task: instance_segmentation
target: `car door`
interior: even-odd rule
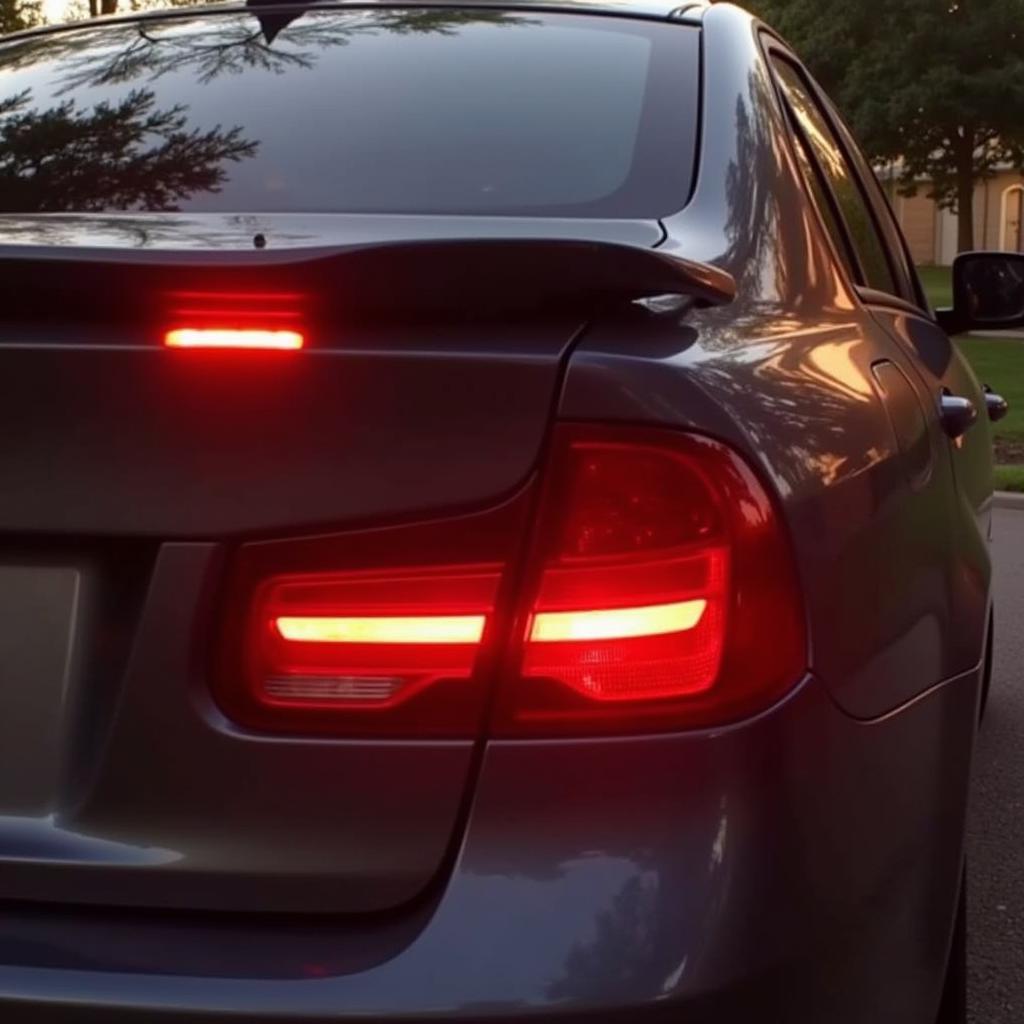
[[[840,117],[823,96],[824,103],[856,173],[902,287],[900,295],[862,293],[874,316],[913,358],[911,362],[924,386],[927,401],[938,408],[957,487],[954,517],[958,570],[955,579],[961,628],[956,631],[958,663],[967,668],[981,660],[989,609],[991,566],[989,543],[992,523],[993,445],[984,387],[958,345],[937,322],[909,256],[909,248],[874,173]],[[965,421],[957,414],[957,402],[968,400],[977,417]]]
[[[888,642],[890,662],[904,664],[919,689],[939,680],[929,668],[940,651],[942,679],[973,668],[980,659],[985,631],[990,571],[986,540],[992,457],[987,425],[979,421],[953,438],[943,420],[942,396],[967,397],[980,411],[985,408],[982,391],[958,349],[934,320],[907,254],[906,246],[873,173],[832,107],[793,55],[772,43],[768,53],[793,132],[794,147],[826,230],[867,315],[877,324],[889,341],[873,369],[876,388],[888,412],[902,457],[907,485],[898,507],[877,515],[870,528],[873,559],[883,550],[889,564],[874,563],[894,592],[890,618],[905,634]],[[884,694],[876,693],[856,710],[882,709]],[[896,684],[894,691],[907,695],[913,687]]]
[[[968,399],[978,413],[977,419],[962,432],[953,433],[955,425],[951,420],[945,425],[952,442],[949,448],[960,495],[977,519],[980,533],[987,538],[990,529],[992,482],[992,440],[983,387],[959,347],[938,323],[925,296],[910,258],[907,244],[876,177],[841,119],[828,102],[823,98],[839,137],[848,153],[895,269],[901,302],[893,301],[898,297],[885,292],[861,294],[869,301],[873,314],[915,357],[914,364],[941,411],[943,397]]]

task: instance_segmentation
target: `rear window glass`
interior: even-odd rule
[[[0,47],[0,213],[172,210],[221,213],[310,212],[656,217],[681,209],[689,193],[694,165],[698,85],[698,29],[619,18],[477,10],[401,9],[288,12],[278,8],[264,12],[140,21],[23,39]]]

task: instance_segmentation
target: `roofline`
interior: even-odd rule
[[[694,0],[682,3],[677,0],[310,0],[270,0],[256,4],[228,0],[228,2],[188,7],[173,7],[121,13],[93,18],[37,26],[0,36],[0,48],[8,42],[101,26],[213,16],[299,8],[303,11],[390,8],[497,9],[520,12],[565,13],[679,22],[685,24],[699,24],[714,0]]]

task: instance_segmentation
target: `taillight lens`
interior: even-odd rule
[[[417,692],[439,680],[466,680],[471,677],[487,623],[494,610],[501,566],[423,566],[400,571],[302,575],[270,578],[261,588],[255,601],[251,679],[256,698],[265,706],[297,709],[386,711],[412,698]]]
[[[236,558],[227,602],[232,615],[218,689],[219,703],[234,721],[265,731],[382,737],[472,737],[479,734],[490,681],[496,673],[497,636],[509,628],[499,609],[506,604],[504,567],[513,559],[524,534],[528,495],[524,495],[491,512],[428,523],[279,542],[245,544]]]
[[[490,728],[499,735],[540,736],[668,731],[733,722],[769,706],[799,680],[807,663],[802,604],[790,548],[768,493],[741,458],[723,443],[695,435],[628,427],[561,425],[555,430],[531,540],[528,536],[533,487],[490,512],[427,523],[298,540],[244,545],[236,559],[227,602],[232,616],[218,695],[223,710],[243,725],[268,731],[380,737],[477,737],[493,686],[499,687]]]
[[[763,487],[736,454],[718,442],[698,436],[630,428],[564,426],[556,434],[521,622],[519,668],[503,686],[497,722],[498,732],[533,735],[669,729],[731,721],[773,702],[799,678],[806,661],[802,609],[790,551],[773,507]]]

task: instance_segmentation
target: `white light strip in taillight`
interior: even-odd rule
[[[588,641],[645,637],[688,631],[697,627],[708,604],[703,598],[674,603],[651,606],[598,610],[538,613],[533,617],[529,638],[532,642]]]
[[[482,639],[486,615],[451,616],[336,617],[330,616],[306,617],[278,617],[274,621],[277,631],[285,640],[303,643],[356,644],[477,644]]]

